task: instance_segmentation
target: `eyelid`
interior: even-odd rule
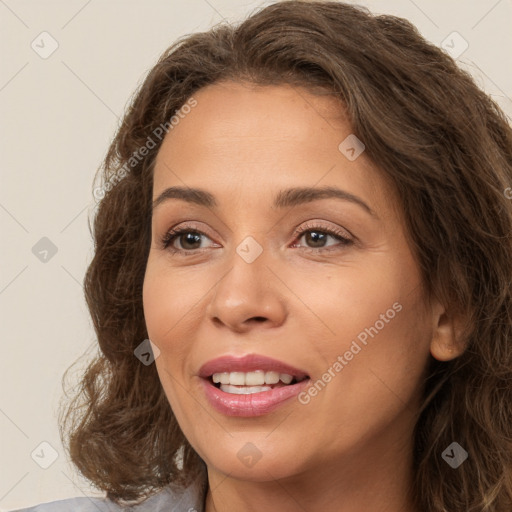
[[[206,229],[200,228],[198,224],[193,221],[188,221],[190,222],[181,223],[168,229],[160,239],[161,246],[163,250],[168,250],[173,249],[169,246],[184,232],[192,232],[197,233],[210,239],[211,241],[212,237],[206,231]],[[192,253],[192,250],[187,251],[180,249],[175,249],[176,252],[185,252]],[[173,237],[172,241],[166,245],[166,240],[171,236]],[[202,249],[197,249],[194,251],[198,251]]]
[[[347,229],[336,226],[321,224],[326,221],[317,220],[313,220],[306,221],[306,222],[297,228],[294,232],[293,236],[295,237],[300,236],[306,232],[315,230],[320,231],[324,231],[330,234],[335,234],[335,235],[345,239],[349,239],[354,241],[358,239],[349,231]]]
[[[292,237],[294,243],[301,238],[306,233],[312,231],[319,231],[334,238],[338,239],[339,243],[332,246],[320,247],[320,248],[300,246],[303,250],[320,253],[326,251],[338,249],[342,246],[352,245],[359,240],[349,231],[338,226],[331,226],[323,224],[321,220],[309,220],[294,230]],[[172,251],[170,252],[193,255],[208,248],[201,248],[188,250],[175,248],[171,245],[184,233],[192,232],[206,237],[213,241],[211,236],[192,221],[190,221],[171,228],[165,233],[161,239],[161,245],[162,249]]]

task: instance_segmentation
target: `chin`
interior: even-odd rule
[[[209,467],[232,478],[257,482],[262,482],[288,478],[301,472],[300,463],[297,459],[297,450],[292,447],[297,445],[291,442],[290,449],[262,440],[258,442],[257,438],[268,436],[268,431],[263,436],[247,434],[236,435],[232,438],[226,435],[225,442],[217,444],[214,451],[210,448],[204,451],[198,452]],[[293,466],[289,463],[293,461]]]

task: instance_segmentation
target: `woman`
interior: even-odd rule
[[[445,53],[425,41],[409,22],[336,2],[286,2],[270,5],[236,27],[225,25],[182,39],[166,51],[139,90],[105,159],[95,226],[95,255],[85,278],[86,295],[102,351],[83,376],[82,393],[67,409],[61,432],[76,466],[108,499],[69,499],[26,510],[114,510],[138,502],[133,510],[280,511],[506,512],[512,510],[512,448],[511,237],[512,131],[501,111]]]

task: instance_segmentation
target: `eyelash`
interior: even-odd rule
[[[161,240],[162,248],[167,250],[174,254],[179,253],[192,255],[203,249],[194,249],[190,250],[178,249],[170,245],[181,235],[187,233],[192,233],[206,236],[209,236],[192,226],[182,226],[184,227],[169,230]],[[309,232],[319,232],[331,236],[339,241],[342,248],[353,244],[354,240],[346,237],[343,231],[332,228],[328,228],[317,225],[306,224],[294,233],[294,240],[300,239],[305,234]],[[301,249],[308,251],[317,252],[332,251],[340,248],[340,246],[329,247],[311,248],[313,247],[301,247]]]

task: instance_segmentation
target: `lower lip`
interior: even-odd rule
[[[309,378],[298,383],[277,388],[267,391],[250,394],[238,394],[226,393],[212,384],[210,380],[206,379],[201,379],[206,396],[213,408],[224,415],[231,416],[252,417],[267,414],[275,410],[292,398],[298,395],[309,383]]]

